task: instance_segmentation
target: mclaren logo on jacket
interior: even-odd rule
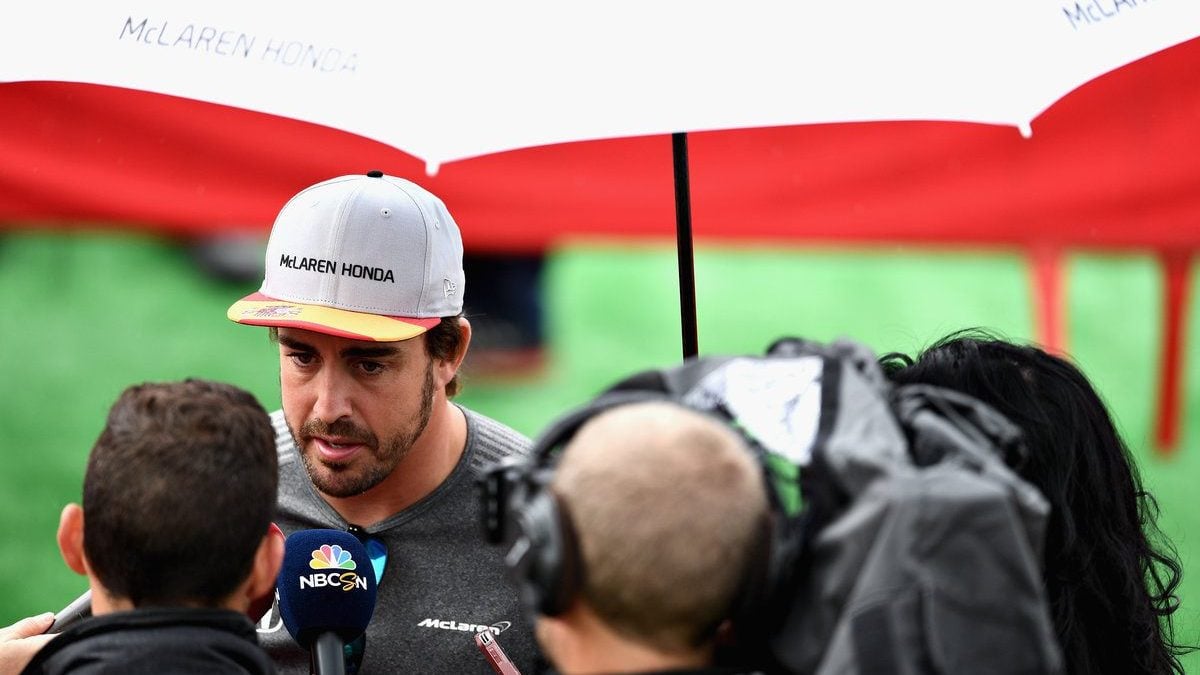
[[[485,624],[466,623],[453,620],[446,620],[431,618],[427,618],[416,624],[420,627],[431,628],[446,630],[479,633],[477,632],[489,631],[496,635],[500,634],[511,626],[511,622],[507,621],[500,621],[489,625]]]

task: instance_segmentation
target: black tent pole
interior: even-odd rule
[[[686,133],[678,132],[672,134],[677,235],[677,241],[683,358],[686,359],[698,355],[698,346],[694,262],[690,200],[690,192]]]

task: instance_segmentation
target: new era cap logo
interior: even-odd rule
[[[457,290],[457,284],[449,279],[444,279],[443,281],[444,295],[448,298],[456,294]]]

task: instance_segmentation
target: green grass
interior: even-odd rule
[[[0,419],[0,440],[5,446],[0,482],[0,626],[29,614],[59,608],[82,590],[84,581],[67,570],[58,557],[53,536],[62,504],[78,499],[86,456],[113,399],[129,383],[196,376],[230,381],[251,390],[269,409],[279,406],[276,356],[263,331],[234,325],[223,318],[229,302],[254,288],[210,281],[170,242],[143,237],[77,233],[71,235],[10,233],[0,237],[0,378],[4,391]],[[696,260],[701,353],[757,353],[778,336],[799,335],[826,341],[845,334],[882,351],[914,351],[948,332],[967,326],[987,326],[1019,340],[1032,337],[1030,290],[1022,258],[1011,253],[935,252],[907,249],[714,248],[701,245]],[[551,365],[537,380],[501,384],[465,375],[464,403],[532,435],[553,418],[628,372],[677,362],[680,352],[678,297],[674,253],[666,243],[631,247],[582,241],[553,253],[548,262],[545,287]],[[1196,643],[1200,629],[1200,586],[1192,572],[1200,568],[1200,513],[1193,493],[1200,477],[1200,424],[1187,424],[1180,449],[1168,459],[1150,450],[1160,308],[1158,273],[1151,259],[1139,256],[1107,257],[1078,254],[1070,258],[1069,285],[1071,351],[1107,399],[1137,458],[1145,481],[1160,499],[1163,527],[1178,546],[1187,568],[1179,626]],[[1190,411],[1200,403],[1200,312],[1193,306],[1186,383]],[[1187,662],[1200,671],[1200,655]]]

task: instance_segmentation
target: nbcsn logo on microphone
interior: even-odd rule
[[[327,572],[316,572],[298,577],[300,589],[313,588],[340,587],[344,591],[351,591],[355,589],[367,590],[367,579],[353,572],[344,572],[338,570],[355,570],[357,566],[350,553],[338,544],[321,546],[312,552],[309,567],[315,570],[332,570]]]

